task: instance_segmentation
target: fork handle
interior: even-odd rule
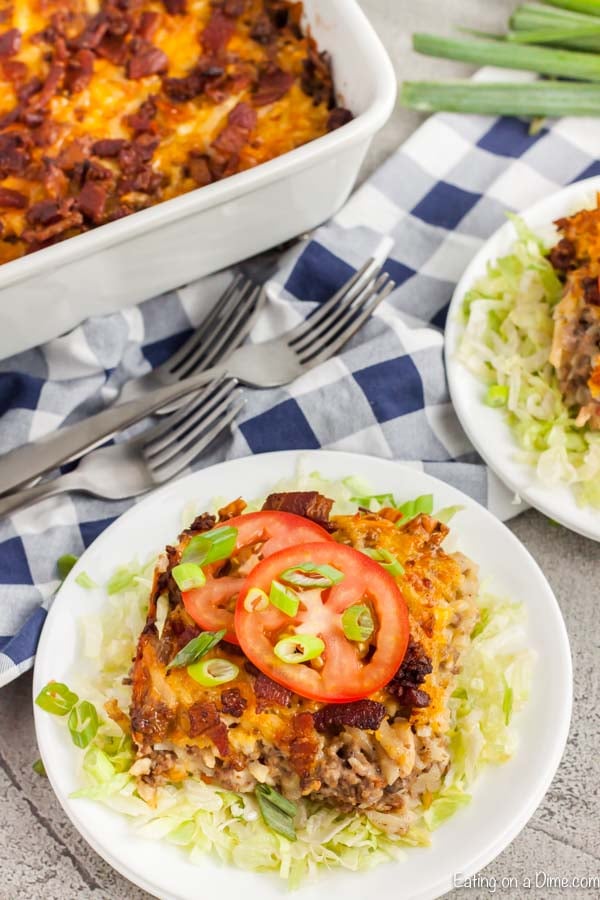
[[[226,371],[225,366],[218,366],[159,389],[145,396],[107,409],[78,423],[68,426],[0,456],[0,494],[10,491],[55,468],[70,458],[80,455],[96,444],[114,433],[122,430],[151,414],[161,407],[198,390]]]
[[[14,512],[32,505],[44,499],[66,492],[83,488],[83,483],[75,471],[39,484],[29,488],[25,488],[0,497],[0,519]]]

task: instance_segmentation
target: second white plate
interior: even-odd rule
[[[567,485],[549,486],[541,482],[532,466],[520,462],[515,458],[518,447],[513,434],[501,411],[487,406],[483,401],[485,386],[458,361],[457,352],[463,331],[460,319],[460,312],[465,295],[477,280],[485,274],[488,263],[510,253],[516,237],[512,223],[507,222],[484,245],[467,268],[456,289],[449,309],[445,339],[446,366],[452,402],[462,425],[471,442],[489,466],[508,487],[535,508],[570,529],[600,542],[600,511],[578,506],[572,491]],[[537,233],[550,243],[556,234],[553,221],[591,204],[600,188],[600,176],[576,183],[549,197],[519,215]]]

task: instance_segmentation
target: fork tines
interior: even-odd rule
[[[347,341],[371,315],[376,308],[395,288],[395,284],[386,272],[381,275],[381,266],[373,259],[369,259],[337,293],[319,307],[302,323],[295,328],[291,334],[288,344],[297,354],[301,363],[314,365],[329,358],[340,350]]]
[[[162,483],[172,478],[186,467],[207,448],[212,441],[231,424],[244,406],[244,401],[236,379],[224,376],[211,384],[191,401],[150,431],[144,440],[143,455],[156,483]]]

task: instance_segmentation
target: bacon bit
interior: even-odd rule
[[[20,86],[17,92],[18,99],[23,103],[28,101],[31,97],[42,89],[43,84],[40,78],[35,76]]]
[[[164,5],[167,11],[171,15],[182,15],[186,13],[186,4],[185,0],[163,0]]]
[[[196,517],[191,524],[183,533],[186,534],[196,534],[211,530],[216,525],[216,517],[208,513],[203,513]]]
[[[193,179],[197,186],[203,187],[213,182],[213,178],[209,165],[209,159],[204,155],[196,156],[190,153],[186,167],[186,173]]]
[[[33,204],[29,209],[27,213],[26,218],[29,224],[34,225],[40,224],[45,225],[50,224],[56,221],[60,218],[59,203],[52,200],[46,199]]]
[[[575,244],[567,238],[562,238],[554,248],[549,252],[549,260],[554,269],[563,274],[576,265],[576,260],[577,252]],[[563,223],[567,220],[558,220]]]
[[[7,60],[2,63],[2,71],[5,78],[16,86],[24,84],[28,74],[28,69],[25,63],[17,60]]]
[[[23,173],[29,161],[29,153],[24,136],[18,133],[11,132],[0,135],[0,178],[4,178],[10,175],[17,175]]]
[[[76,201],[78,209],[86,216],[91,219],[94,224],[98,224],[103,220],[107,198],[107,193],[106,188],[102,187],[93,181],[87,181],[84,185]]]
[[[76,165],[82,163],[89,157],[90,151],[90,139],[86,137],[86,139],[81,138],[73,140],[70,144],[64,146],[56,158],[56,162],[59,167],[65,171],[72,171]]]
[[[256,126],[257,116],[255,110],[246,103],[240,101],[228,115],[228,123],[213,142],[212,148],[221,153],[228,155],[238,153],[247,142],[251,131]]]
[[[224,14],[231,18],[238,18],[245,12],[246,0],[223,0],[223,4],[222,6]]]
[[[8,188],[0,186],[0,207],[16,209],[22,209],[27,207],[28,201],[26,196],[18,191]]]
[[[21,34],[20,30],[16,28],[13,28],[0,35],[0,58],[6,58],[14,55],[20,50],[21,44]]]
[[[48,193],[51,198],[60,198],[64,196],[68,189],[68,179],[62,170],[56,165],[55,161],[45,158],[43,162],[43,171],[41,179]],[[48,120],[42,125],[40,130],[47,126],[53,126],[56,124]]]
[[[93,49],[97,49],[102,39],[108,30],[109,24],[105,12],[101,12],[91,18],[82,31],[72,42],[73,46],[77,48]]]
[[[227,727],[223,722],[219,721],[219,723],[206,731],[206,734],[215,745],[220,756],[224,757],[228,755],[230,750],[228,738],[228,732]]]
[[[191,705],[188,711],[189,721],[189,733],[190,737],[196,737],[202,734],[219,723],[220,721],[216,705],[212,701],[204,702],[200,701]]]
[[[45,119],[39,126],[32,131],[32,137],[35,144],[40,147],[49,146],[55,142],[62,130],[62,125],[49,119]]]
[[[234,687],[224,690],[221,694],[221,711],[226,714],[235,717],[241,717],[247,705],[247,701],[242,695],[239,688]]]
[[[282,98],[289,90],[294,82],[294,76],[290,73],[283,70],[277,66],[271,65],[260,75],[257,89],[252,99],[255,106],[262,106],[270,104]]]
[[[354,702],[328,705],[323,707],[313,715],[316,730],[322,733],[333,730],[338,730],[344,726],[356,727],[362,730],[377,730],[386,713],[385,705],[369,699],[364,699]]]
[[[156,11],[144,11],[141,16],[137,29],[137,34],[145,40],[150,41],[156,32],[160,24],[161,14]]]
[[[289,512],[307,518],[327,529],[330,525],[329,517],[334,501],[315,491],[306,492],[282,492],[270,494],[264,502],[262,509]]]
[[[160,741],[166,736],[170,726],[174,722],[176,715],[176,710],[170,708],[163,702],[154,701],[150,695],[143,696],[139,705],[133,699],[131,715],[131,728],[137,743]],[[142,735],[144,740],[139,741],[135,735]]]
[[[254,680],[253,687],[257,702],[256,707],[257,712],[261,712],[274,706],[290,707],[293,692],[273,681],[261,672],[259,672]]]
[[[330,64],[328,55],[324,52],[320,54],[312,43],[309,47],[307,58],[303,62],[303,73],[301,79],[301,86],[304,93],[313,98],[315,104],[326,103],[332,107],[334,100]]]
[[[414,708],[426,708],[430,702],[430,696],[419,687],[433,670],[432,663],[419,642],[415,641],[411,638],[403,662],[395,675],[386,687],[389,693],[396,697],[402,706],[403,710],[408,713]]]
[[[35,94],[30,104],[38,108],[43,107],[52,99],[59,89],[64,80],[66,68],[64,62],[54,62],[51,63],[47,77],[43,84],[40,92]]]
[[[156,96],[151,96],[146,99],[134,113],[125,117],[125,122],[137,135],[146,132],[154,132],[155,126],[153,121],[157,112]]]
[[[169,61],[163,50],[148,42],[140,39],[139,45],[137,45],[133,55],[127,63],[127,77],[133,80],[135,80],[166,71],[168,69]]]
[[[102,139],[97,141],[92,145],[91,150],[93,154],[102,158],[112,158],[117,157],[122,149],[128,142],[123,139]]]
[[[92,78],[94,62],[94,54],[88,49],[81,49],[68,60],[65,78],[65,86],[71,94],[78,93],[88,86]]]
[[[252,39],[263,45],[267,45],[273,42],[276,36],[276,29],[268,15],[262,11],[257,17],[252,26],[250,32]]]
[[[106,59],[116,65],[124,65],[127,58],[128,50],[127,45],[123,36],[107,33],[102,38],[95,50],[96,54],[101,57]]]
[[[163,88],[168,97],[177,102],[186,102],[203,93],[213,80],[217,80],[223,77],[225,73],[223,68],[201,61],[187,76],[179,78],[172,77],[163,79]]]
[[[294,770],[302,780],[309,777],[314,767],[319,747],[315,731],[313,715],[309,712],[303,712],[294,716],[291,723],[292,731],[292,738],[289,744],[289,750],[290,762]]]
[[[159,143],[158,139],[144,140],[142,136],[134,142],[126,142],[119,152],[118,159],[120,167],[124,174],[134,174],[141,170],[146,163],[151,159],[153,154]]]
[[[353,114],[347,109],[340,107],[332,109],[328,117],[326,126],[328,133],[339,128],[353,120]]]
[[[206,53],[213,56],[218,54],[224,50],[235,31],[235,23],[228,17],[224,13],[221,9],[215,8],[212,12],[209,20],[200,38],[202,46]]]
[[[79,226],[83,223],[83,216],[77,211],[73,211],[68,213],[57,221],[41,229],[34,230],[30,229],[24,231],[22,236],[25,243],[34,243],[38,245],[45,243],[54,237],[74,227]]]

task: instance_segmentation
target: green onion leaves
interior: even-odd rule
[[[372,548],[363,548],[362,552],[378,563],[395,578],[402,576],[405,570],[403,566],[393,554],[384,548],[370,549]]]
[[[57,560],[56,566],[58,574],[61,580],[65,579],[78,560],[78,558],[72,554],[65,554]]]
[[[95,589],[97,585],[89,575],[86,571],[81,571],[75,579],[76,583],[81,587],[87,590]]]
[[[63,716],[70,712],[78,701],[78,696],[74,693],[63,683],[51,681],[39,693],[35,701],[38,706],[45,711],[58,716]]]
[[[509,394],[509,389],[507,385],[494,384],[489,386],[485,395],[484,400],[486,405],[494,408],[498,408],[506,406]]]
[[[278,641],[274,648],[274,653],[281,661],[292,664],[297,664],[309,661],[320,657],[325,649],[325,645],[322,639],[316,636],[305,634],[296,634],[282,638]]]
[[[357,642],[363,642],[369,640],[374,631],[374,622],[369,607],[363,604],[355,604],[347,608],[342,615],[342,627],[345,635],[349,640]]]
[[[226,633],[225,629],[218,632],[203,632],[188,642],[176,655],[168,666],[169,669],[189,666],[215,647],[223,638]]]
[[[344,574],[332,566],[328,565],[317,565],[311,562],[306,562],[290,568],[281,573],[280,577],[281,581],[296,587],[305,588],[327,588],[339,583],[343,580]]]
[[[418,497],[414,500],[408,501],[396,508],[402,513],[402,517],[398,523],[401,526],[407,523],[420,514],[425,514],[430,515],[433,511],[433,494],[426,494]]]
[[[223,526],[213,531],[193,536],[182,554],[182,562],[189,563],[194,563],[199,566],[204,566],[228,558],[233,552],[236,546],[238,530],[230,526]]]
[[[87,747],[98,731],[99,723],[97,712],[95,706],[88,701],[84,700],[75,705],[71,710],[68,720],[68,727],[74,744],[82,749]]]
[[[171,572],[172,576],[181,592],[189,591],[204,586],[206,582],[206,578],[202,569],[197,563],[182,563],[172,568]]]
[[[263,820],[270,829],[292,841],[297,840],[293,820],[297,812],[297,806],[288,800],[268,785],[258,784],[255,792]]]
[[[213,658],[206,660],[201,660],[187,667],[187,673],[198,683],[205,687],[215,687],[233,680],[239,675],[239,667],[228,660],[221,658]]]
[[[269,597],[271,604],[290,617],[295,617],[298,611],[300,599],[294,590],[287,587],[275,579],[271,585]]]
[[[37,774],[42,777],[48,777],[46,772],[45,767],[41,759],[37,759],[32,765],[32,770]]]

